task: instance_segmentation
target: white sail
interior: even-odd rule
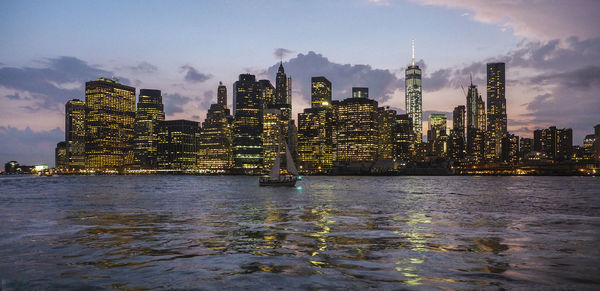
[[[271,180],[278,180],[280,176],[280,145],[278,145],[278,147],[275,162],[274,160],[273,166],[269,175]]]
[[[289,173],[290,173],[295,176],[298,176],[298,172],[295,166],[293,159],[289,150],[289,147],[286,142],[286,147],[285,145],[286,151],[286,167]]]

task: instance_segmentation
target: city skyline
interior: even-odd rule
[[[167,119],[187,119],[202,122],[211,104],[216,102],[216,86],[221,80],[228,89],[227,103],[232,104],[233,83],[241,72],[255,73],[258,79],[269,79],[275,85],[274,77],[281,60],[288,76],[294,78],[292,118],[310,106],[310,77],[323,76],[332,82],[332,100],[342,100],[351,97],[351,87],[369,87],[371,98],[400,111],[405,111],[404,70],[411,62],[410,39],[415,39],[417,63],[423,71],[423,130],[427,130],[429,113],[436,112],[446,113],[451,128],[453,107],[465,104],[465,96],[460,87],[467,86],[470,72],[480,92],[485,92],[485,64],[489,62],[506,62],[506,95],[508,132],[531,138],[533,130],[555,125],[560,128],[573,128],[573,144],[582,144],[584,135],[590,134],[600,112],[598,98],[600,41],[598,33],[587,29],[595,24],[582,9],[598,13],[597,4],[585,1],[557,13],[555,21],[565,23],[566,16],[578,15],[579,31],[568,26],[548,32],[514,12],[507,22],[490,17],[488,10],[475,3],[467,5],[458,3],[440,6],[431,1],[426,5],[396,1],[351,1],[349,5],[327,4],[324,10],[338,8],[350,12],[364,12],[366,21],[376,15],[399,31],[391,38],[382,37],[389,28],[377,33],[375,26],[367,25],[357,32],[356,38],[380,39],[369,44],[353,45],[354,49],[338,47],[346,42],[338,34],[334,36],[338,45],[321,45],[303,36],[297,41],[267,42],[270,47],[256,46],[252,53],[229,49],[220,67],[208,51],[221,47],[218,43],[205,43],[199,53],[210,58],[191,57],[186,52],[196,45],[178,42],[180,49],[171,48],[159,56],[156,50],[145,49],[138,55],[124,55],[122,50],[107,51],[101,55],[97,49],[74,50],[82,44],[62,48],[44,37],[39,48],[27,44],[28,39],[18,32],[29,34],[32,39],[39,33],[32,25],[10,30],[22,23],[16,19],[18,12],[34,4],[10,2],[2,15],[8,22],[0,26],[8,41],[0,49],[6,57],[0,63],[0,132],[3,163],[13,159],[25,163],[52,163],[55,145],[64,134],[64,103],[73,98],[83,99],[83,84],[99,77],[121,76],[122,83],[137,88],[152,88],[162,90]],[[442,15],[434,24],[457,21],[452,28],[459,31],[471,32],[472,36],[459,34],[453,42],[426,27],[407,32],[388,18],[386,10],[396,11],[402,8],[421,16]],[[263,4],[276,11],[299,5],[287,2],[283,4]],[[71,3],[72,9],[63,13],[72,16],[82,11],[84,5]],[[458,51],[448,56],[448,51],[436,52],[441,42]],[[535,15],[542,15],[561,5],[551,2]],[[118,38],[116,42],[117,49],[137,42]],[[325,21],[317,21],[325,31],[338,30]],[[125,11],[141,8],[129,2],[122,6]],[[180,52],[183,56],[170,65],[164,63]],[[464,49],[478,45],[492,45],[493,49]],[[228,8],[207,3],[206,10]],[[41,17],[32,24],[43,25],[48,18]],[[232,34],[215,32],[207,35],[223,35],[232,38]],[[510,7],[497,7],[499,11],[510,12]],[[33,7],[34,16],[44,7]],[[65,27],[72,18],[58,22]],[[86,26],[93,32],[100,29],[95,26]],[[16,51],[19,43],[27,49]],[[379,43],[384,40],[388,42],[384,49]],[[83,38],[93,44],[95,40],[90,37]],[[69,30],[63,27],[60,32],[68,34]],[[141,35],[147,38],[153,34],[149,32]],[[314,7],[315,3],[307,3],[306,7]],[[373,37],[365,31],[374,31]],[[245,8],[249,4],[238,4]]]

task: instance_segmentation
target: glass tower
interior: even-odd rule
[[[507,119],[506,110],[505,87],[505,63],[487,63],[487,119],[486,152],[486,159],[491,160],[499,160],[501,153],[502,138],[507,134]]]
[[[411,119],[416,142],[419,143],[422,141],[422,72],[418,65],[415,64],[414,53],[414,42],[413,40],[412,51],[412,62],[405,72],[405,100],[406,112]]]
[[[153,169],[157,167],[158,128],[159,122],[165,120],[164,105],[163,107],[161,91],[153,89],[141,89],[139,94],[137,107],[136,120],[134,126],[135,131],[134,154],[135,164],[145,169]]]
[[[85,168],[85,115],[86,117],[85,108],[85,102],[78,99],[72,99],[67,102],[65,106],[65,131],[66,153],[65,166],[72,170],[79,170]]]

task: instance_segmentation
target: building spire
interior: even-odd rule
[[[414,43],[414,39],[412,39],[412,65],[414,68],[415,64],[415,54]]]
[[[472,73],[470,73],[470,82],[471,84],[469,85],[473,86],[472,79]]]

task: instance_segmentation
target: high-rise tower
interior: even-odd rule
[[[78,170],[85,168],[85,102],[78,99],[72,99],[67,102],[65,106],[65,131],[66,153],[66,165],[69,169]]]
[[[248,74],[241,74],[238,81],[234,82],[234,90],[233,94],[234,104],[234,132],[233,139],[234,167],[237,172],[244,173],[255,173],[261,171],[263,162],[261,133],[262,135],[262,125],[261,121],[262,115],[262,101],[261,101],[258,83],[254,75]]]
[[[141,89],[139,95],[137,107],[136,118],[134,127],[135,131],[134,150],[134,156],[135,164],[143,168],[153,169],[157,167],[158,131],[159,122],[165,120],[164,105],[163,107],[161,91],[153,89]]]
[[[506,110],[505,87],[505,63],[487,63],[487,129],[486,134],[486,159],[491,160],[499,160],[501,152],[502,139],[507,133],[507,119]]]
[[[116,80],[100,78],[98,80],[86,82],[86,141],[85,145],[86,159],[86,167],[94,169],[120,169],[133,163],[133,148],[135,112],[135,88],[121,84]]]
[[[327,107],[331,105],[332,97],[332,86],[330,81],[322,76],[317,77],[311,77],[311,102],[313,108],[322,107]]]
[[[414,49],[414,39],[412,45],[412,61],[410,66],[405,70],[405,99],[406,111],[411,119],[416,142],[419,143],[422,141],[422,72],[418,65],[415,64]]]

